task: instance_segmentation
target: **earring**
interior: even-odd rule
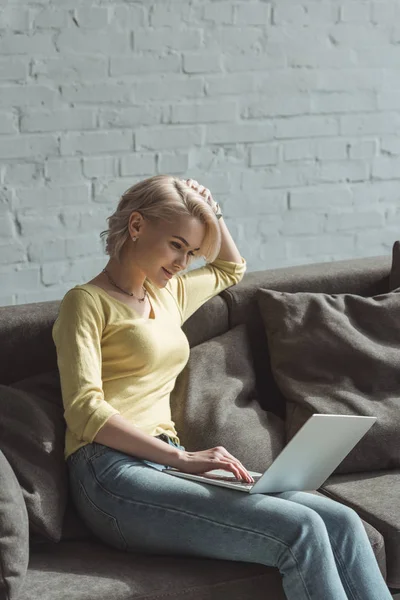
[[[132,237],[132,241],[135,241],[133,242],[137,241],[137,236],[133,236],[135,237]]]

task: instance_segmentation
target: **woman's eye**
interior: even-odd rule
[[[180,250],[182,248],[180,244],[173,242],[172,241],[172,245],[176,248]],[[195,256],[195,253],[192,251],[189,252],[190,255]]]

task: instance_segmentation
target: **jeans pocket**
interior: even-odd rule
[[[74,499],[77,510],[81,517],[92,532],[99,538],[106,543],[120,550],[127,550],[127,545],[118,523],[116,517],[106,511],[90,498],[82,481],[76,481],[77,487]]]
[[[86,452],[87,460],[90,462],[103,455],[108,451],[112,450],[110,447],[96,442],[92,442],[85,447],[86,448]]]

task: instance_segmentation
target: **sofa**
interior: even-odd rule
[[[250,563],[215,560],[199,556],[151,555],[117,550],[97,539],[76,512],[69,495],[68,478],[63,452],[65,430],[55,348],[50,334],[61,302],[49,301],[0,308],[0,600],[165,600],[170,598],[180,600],[284,600],[281,576],[276,568]],[[343,294],[366,299],[387,294],[393,289],[391,256],[374,257],[265,270],[246,273],[242,281],[204,304],[183,326],[192,350],[188,365],[178,378],[171,399],[172,414],[183,445],[193,451],[219,444],[224,445],[252,471],[264,471],[293,434],[287,427],[289,405],[279,360],[271,355],[270,344],[280,344],[284,336],[270,337],[260,306],[260,290],[269,290],[269,301],[279,302],[286,294],[328,294],[328,300],[340,301]],[[325,495],[354,508],[361,517],[380,568],[394,597],[400,598],[400,473],[396,460],[365,463],[367,452],[355,455],[345,469],[339,467],[316,493]],[[382,453],[391,438],[380,432]]]

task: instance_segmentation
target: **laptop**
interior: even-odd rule
[[[215,469],[203,474],[195,474],[185,473],[176,468],[170,467],[164,469],[163,473],[208,484],[221,486],[252,494],[260,493],[265,494],[277,493],[287,491],[314,491],[321,487],[326,480],[376,421],[376,417],[349,415],[313,414],[284,448],[264,473],[248,471],[255,483],[240,482],[233,473],[220,469]]]

